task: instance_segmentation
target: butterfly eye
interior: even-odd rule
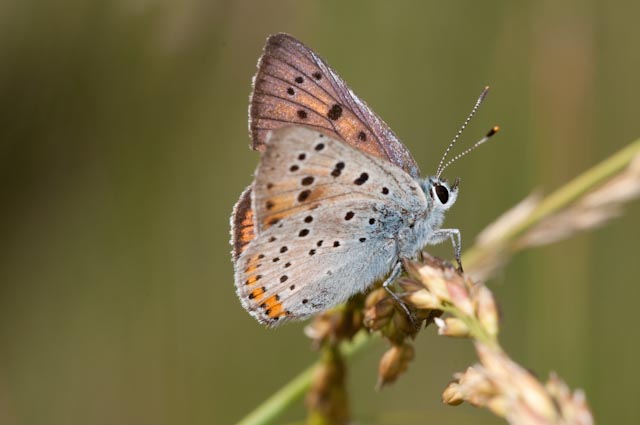
[[[441,203],[445,206],[449,199],[449,192],[447,188],[445,186],[441,185],[436,185],[434,189],[437,196]]]

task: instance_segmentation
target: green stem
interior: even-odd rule
[[[309,387],[316,364],[314,364],[299,374],[261,404],[248,415],[239,421],[237,425],[254,425],[269,424],[275,419],[294,401],[302,398]]]
[[[290,381],[283,387],[273,394],[249,414],[238,422],[237,425],[264,425],[272,423],[279,416],[294,402],[302,398],[310,386],[315,369],[319,362],[307,368]],[[345,359],[349,359],[355,354],[361,351],[374,340],[368,333],[360,332],[356,336],[351,343],[343,343],[341,347],[341,353]]]
[[[633,142],[615,154],[574,179],[547,197],[531,214],[528,219],[519,226],[515,227],[505,235],[505,239],[512,239],[531,227],[545,217],[558,211],[572,202],[576,200],[587,192],[608,179],[628,166],[635,156],[640,154],[640,139]]]
[[[531,213],[527,219],[507,231],[500,240],[495,243],[499,245],[514,240],[545,218],[557,212],[568,205],[593,188],[603,183],[608,179],[628,166],[635,156],[640,155],[640,138],[613,155],[580,175],[545,198]],[[482,258],[482,252],[487,250],[487,247],[479,247],[475,246],[465,252],[465,265],[471,268]]]
[[[591,189],[600,184],[626,167],[636,155],[640,154],[640,139],[639,139],[579,176],[544,199],[532,213],[529,218],[507,232],[500,243],[504,243],[514,239],[546,217],[558,211],[577,199]],[[266,425],[273,422],[280,415],[292,404],[303,397],[310,385],[316,364],[315,364],[302,372],[282,388],[266,400],[238,423],[238,425]],[[374,339],[363,333],[359,333],[352,343],[344,344],[342,350],[343,354],[346,359],[363,350]],[[463,262],[466,267],[472,268],[481,257],[481,250],[477,247],[473,247],[463,255]]]

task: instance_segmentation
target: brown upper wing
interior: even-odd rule
[[[351,91],[343,80],[315,53],[299,41],[287,34],[271,35],[267,40],[263,55],[259,61],[249,108],[249,126],[254,149],[263,150],[268,131],[294,124],[305,125],[319,130],[330,136],[343,140],[361,150],[370,154],[390,161],[403,169],[414,178],[419,178],[419,168],[410,153],[388,126]]]

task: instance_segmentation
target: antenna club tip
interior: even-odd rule
[[[500,127],[499,126],[495,126],[490,129],[491,130],[487,133],[486,138],[491,137],[496,134],[496,133],[500,131]]]
[[[489,86],[485,86],[482,91],[479,97],[478,101],[476,105],[479,105],[484,99],[488,93],[490,87]]]

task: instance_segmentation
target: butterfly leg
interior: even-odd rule
[[[399,296],[390,288],[402,272],[402,262],[398,261],[395,265],[390,274],[384,282],[382,286],[392,297],[401,307],[404,311],[414,327],[416,326],[416,322],[413,315],[409,309]]]
[[[462,273],[463,269],[461,259],[461,235],[459,229],[441,229],[436,231],[432,237],[429,243],[436,244],[442,242],[448,238],[451,240],[454,250],[454,254],[460,270]]]

